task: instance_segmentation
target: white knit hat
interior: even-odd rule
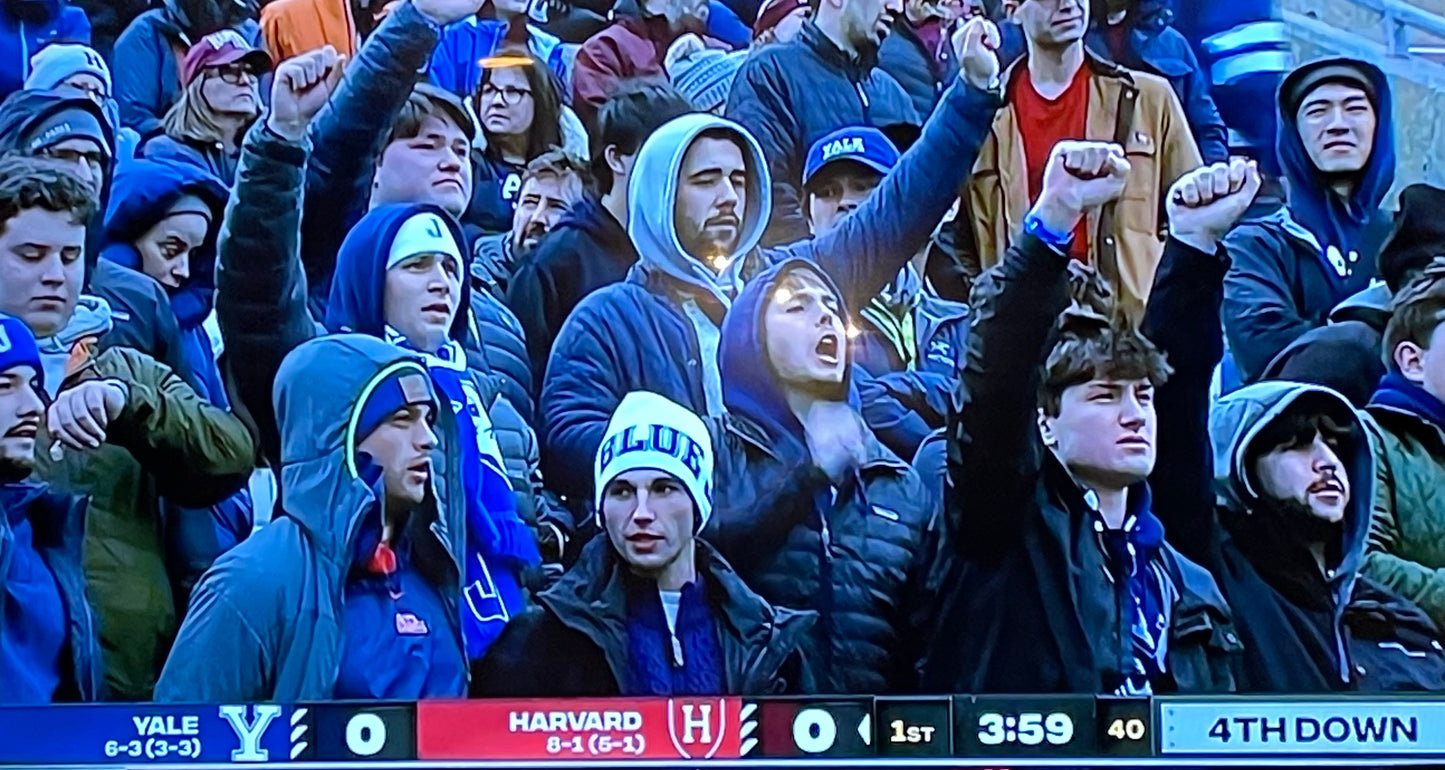
[[[422,212],[409,217],[399,228],[389,250],[386,266],[388,270],[413,257],[425,254],[439,254],[449,256],[456,260],[459,265],[463,262],[460,250],[447,224],[436,214],[429,212]]]
[[[689,492],[697,509],[701,530],[712,514],[712,486],[714,459],[710,435],[704,422],[693,412],[658,394],[645,391],[634,391],[625,396],[612,415],[595,459],[595,503],[599,518],[607,485],[622,473],[639,469],[650,469],[665,472],[677,478]]]

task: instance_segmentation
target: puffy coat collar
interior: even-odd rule
[[[860,51],[855,55],[848,54],[824,34],[814,22],[810,21],[803,26],[798,38],[799,42],[806,48],[812,51],[830,67],[840,70],[856,81],[866,80],[870,72],[878,65],[878,52],[875,46]]]
[[[713,547],[699,537],[695,551],[697,573],[721,623],[725,624],[722,642],[725,651],[728,692],[737,693],[749,688],[744,680],[756,675],[771,676],[799,645],[816,620],[815,613],[773,607],[751,590]],[[587,637],[602,650],[618,684],[627,682],[630,665],[626,633],[626,583],[634,579],[604,533],[593,539],[584,549],[576,565],[551,588],[537,596],[537,601],[551,612],[560,622]]]

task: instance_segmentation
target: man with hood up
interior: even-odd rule
[[[115,131],[106,119],[103,108],[82,92],[67,89],[54,91],[28,90],[14,93],[0,105],[0,155],[11,153],[34,157],[48,157],[66,163],[85,180],[96,186],[99,204],[91,221],[87,223],[85,290],[105,300],[114,312],[115,327],[101,339],[101,346],[116,345],[137,349],[171,368],[193,387],[199,387],[184,362],[180,334],[164,291],[152,280],[119,264],[98,259],[104,242],[103,215],[110,199],[114,168],[112,151]]]
[[[459,611],[464,508],[445,504],[444,486],[461,483],[459,456],[437,451],[440,441],[455,441],[458,424],[419,357],[373,336],[350,334],[311,339],[290,353],[277,375],[275,401],[283,435],[280,508],[275,520],[218,560],[197,586],[188,615],[156,689],[159,701],[275,701],[460,697],[466,693],[468,676]]]
[[[863,423],[853,379],[853,349],[845,329],[846,308],[835,284],[811,261],[791,258],[748,282],[723,322],[719,359],[727,414],[712,423],[717,454],[717,514],[707,532],[748,583],[773,604],[818,611],[819,621],[804,648],[817,667],[819,691],[834,693],[913,693],[932,610],[926,583],[939,551],[939,518],[922,481],[909,465],[884,447]]]
[[[612,417],[594,464],[599,526],[606,534],[587,543],[578,562],[554,587],[536,596],[539,607],[511,623],[473,678],[473,695],[522,697],[740,695],[813,692],[811,678],[800,649],[816,618],[812,613],[775,607],[759,596],[701,535],[713,513],[714,453],[706,424],[692,412],[656,394],[640,391],[627,394]]]
[[[139,159],[124,165],[116,176],[111,201],[105,216],[105,244],[101,259],[141,272],[164,286],[181,333],[182,357],[198,395],[211,404],[231,412],[230,402],[205,323],[214,305],[215,247],[228,190],[220,181],[194,165]],[[181,607],[194,584],[215,558],[250,534],[255,519],[250,492],[244,490],[210,509],[196,510],[168,507],[169,549],[183,564],[175,590]]]
[[[1175,371],[1158,396],[1160,459],[1154,476],[1155,508],[1173,545],[1210,571],[1233,612],[1243,650],[1232,665],[1239,693],[1312,693],[1344,691],[1438,690],[1445,686],[1445,659],[1439,630],[1419,606],[1362,574],[1376,478],[1374,457],[1363,420],[1342,395],[1322,387],[1292,382],[1265,381],[1235,391],[1210,405],[1211,375],[1223,352],[1220,310],[1227,266],[1220,242],[1246,204],[1237,193],[1202,208],[1170,203],[1171,230],[1189,248],[1161,270],[1145,323]],[[1196,439],[1207,424],[1209,442]]]
[[[101,700],[104,685],[100,667],[101,656],[95,616],[86,596],[81,559],[86,499],[52,492],[46,484],[29,479],[36,462],[36,446],[45,414],[43,368],[37,343],[26,324],[11,315],[0,314],[0,705],[48,704],[52,702]]]
[[[119,104],[122,125],[136,130],[144,140],[163,133],[161,121],[166,112],[175,102],[181,90],[180,64],[187,50],[208,34],[232,28],[253,46],[261,45],[260,28],[255,20],[257,0],[164,0],[160,5],[138,16],[116,40],[114,57],[119,66],[116,73],[115,96]]]
[[[1232,264],[1225,283],[1224,314],[1228,349],[1244,383],[1257,381],[1275,357],[1303,333],[1326,324],[1329,311],[1370,284],[1375,275],[1377,251],[1390,230],[1390,217],[1379,207],[1396,177],[1391,92],[1384,74],[1372,64],[1352,59],[1328,58],[1302,65],[1287,76],[1279,88],[1277,152],[1288,187],[1287,206],[1261,221],[1242,223],[1224,242]]]
[[[472,384],[478,398],[470,402],[490,423],[521,518],[538,524],[541,533],[557,541],[570,526],[541,492],[535,436],[511,401],[499,395],[501,387],[491,371],[476,365],[470,349],[454,347],[476,337],[469,281],[454,286],[446,266],[461,267],[465,276],[471,251],[460,246],[467,241],[452,215],[434,204],[400,203],[375,207],[346,234],[337,262],[349,265],[330,279],[331,295],[321,319],[312,314],[299,244],[309,143],[306,139],[308,123],[327,101],[341,77],[341,65],[334,52],[324,48],[281,64],[273,84],[272,113],[249,131],[243,146],[240,172],[219,245],[217,316],[242,397],[255,418],[266,456],[274,461],[279,451],[275,418],[255,401],[288,351],[317,334],[318,319],[332,332],[344,326],[380,337],[399,329],[412,349],[446,359],[438,369]],[[405,262],[424,253],[392,254],[391,248],[407,249],[406,242],[397,240],[404,223],[419,217],[411,243],[444,248],[412,272]],[[389,293],[395,274],[399,292]]]
[[[232,415],[204,401],[169,368],[134,348],[102,344],[113,328],[112,309],[103,299],[85,293],[85,227],[94,205],[91,186],[56,161],[13,157],[0,160],[0,211],[16,212],[0,225],[0,310],[22,319],[38,339],[47,396],[53,400],[40,443],[48,449],[37,461],[36,476],[61,492],[87,495],[85,571],[104,646],[107,687],[112,699],[149,700],[157,672],[176,629],[177,607],[171,590],[176,563],[166,558],[161,498],[181,506],[206,507],[228,498],[243,486],[254,464],[254,448],[244,425]]]
[[[659,128],[642,146],[630,175],[628,233],[641,259],[624,282],[605,287],[584,298],[562,327],[552,352],[541,394],[543,467],[551,488],[581,503],[591,499],[592,478],[577,472],[575,458],[595,454],[608,418],[627,391],[648,389],[710,417],[725,412],[717,366],[718,326],[741,281],[760,268],[793,257],[815,260],[839,286],[844,303],[857,307],[876,294],[928,239],[948,208],[987,131],[998,96],[983,90],[997,73],[997,60],[985,44],[982,21],[967,31],[962,77],[950,88],[918,140],[862,207],[825,235],[775,250],[757,249],[771,212],[768,164],[757,141],[737,124],[705,113],[682,116]]]

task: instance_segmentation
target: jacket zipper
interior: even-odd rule
[[[870,113],[870,102],[861,82],[855,80],[854,85],[861,102],[863,110],[863,123],[866,125],[871,125]]]

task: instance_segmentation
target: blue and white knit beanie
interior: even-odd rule
[[[747,55],[748,51],[726,52],[707,48],[694,35],[684,35],[670,48],[666,61],[666,69],[672,84],[699,112],[712,112],[726,104],[734,79]]]
[[[31,58],[29,73],[24,82],[24,88],[46,90],[54,89],[67,79],[78,74],[91,74],[103,82],[107,97],[112,93],[112,80],[109,68],[104,60],[94,49],[78,44],[52,44],[44,47]]]
[[[21,319],[5,314],[0,314],[0,373],[21,366],[29,366],[35,370],[39,384],[43,386],[44,370],[37,342],[28,326]]]
[[[595,459],[595,503],[599,516],[607,485],[622,473],[640,469],[658,470],[676,477],[688,491],[697,509],[700,531],[712,514],[714,458],[710,435],[704,422],[693,412],[658,394],[645,391],[634,391],[625,396],[612,415]]]

